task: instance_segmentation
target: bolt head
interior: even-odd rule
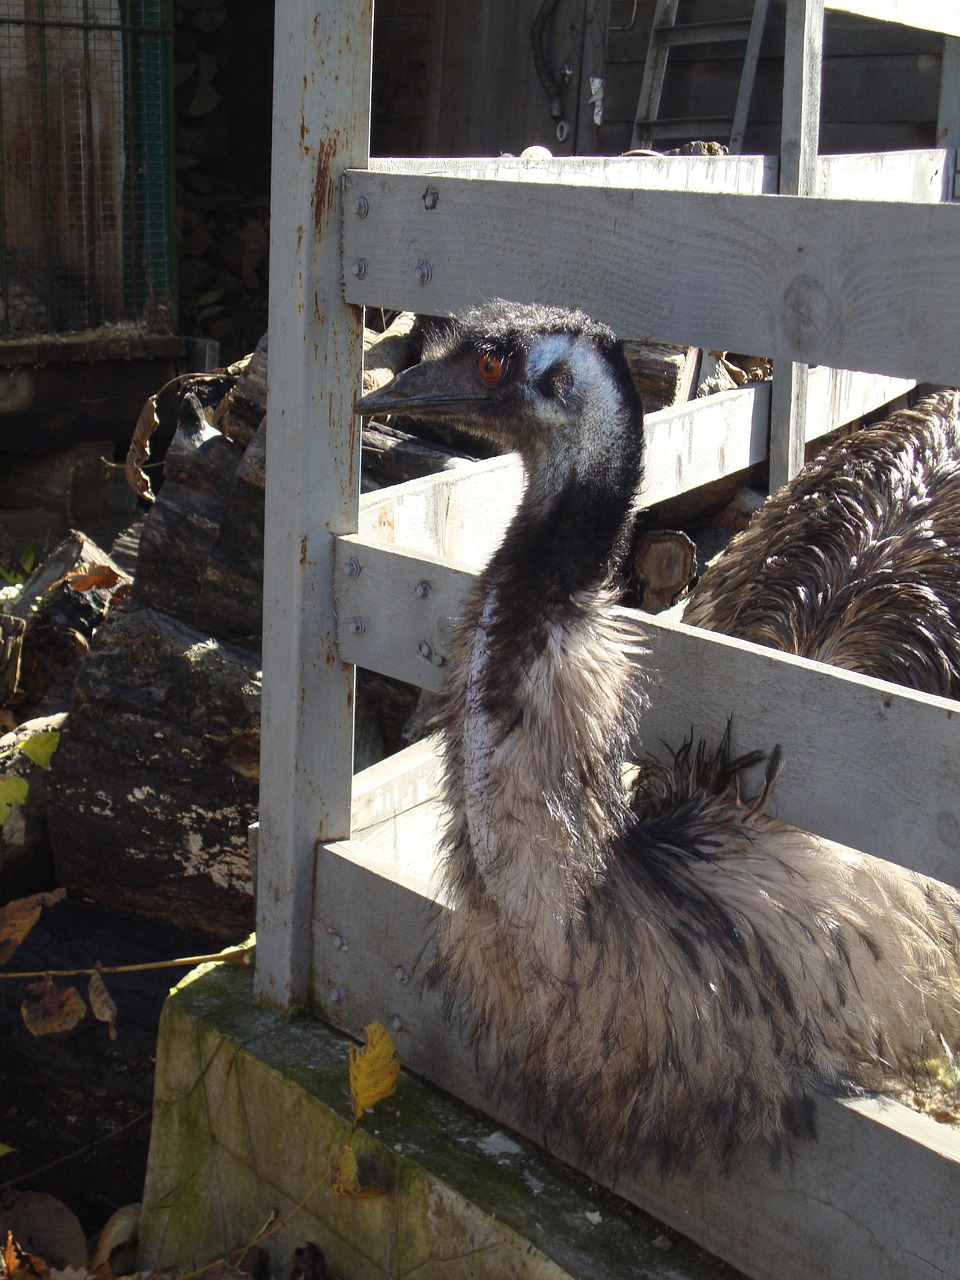
[[[353,207],[354,213],[360,218],[365,218],[369,212],[369,202],[367,197],[361,195],[355,201]]]

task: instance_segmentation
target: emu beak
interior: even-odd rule
[[[457,387],[455,375],[451,376],[451,371],[436,363],[422,363],[411,367],[399,374],[384,386],[364,396],[355,403],[354,411],[363,417],[378,414],[448,414],[452,410],[475,404],[482,398],[474,388]]]

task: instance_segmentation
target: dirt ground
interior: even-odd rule
[[[170,969],[106,977],[107,986],[118,1007],[117,1039],[110,1041],[106,1026],[88,1016],[71,1032],[36,1039],[27,1032],[18,1009],[26,994],[26,982],[0,979],[0,1142],[17,1149],[0,1160],[0,1198],[8,1187],[48,1192],[63,1200],[78,1216],[88,1237],[98,1232],[114,1209],[141,1198],[148,1150],[157,1028],[164,997],[186,970]],[[20,971],[146,962],[218,951],[227,944],[161,923],[125,917],[87,902],[67,900],[47,910],[5,969]],[[81,995],[85,995],[86,978],[73,980]]]

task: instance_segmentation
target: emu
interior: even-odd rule
[[[744,795],[743,769],[764,759],[759,751],[733,760],[729,744],[682,744],[669,765],[646,758],[629,784],[630,744],[640,727],[643,695],[634,669],[643,634],[617,611],[617,569],[630,535],[642,465],[643,415],[616,335],[578,311],[494,301],[460,315],[428,337],[422,361],[358,403],[357,409],[444,419],[521,455],[527,479],[520,507],[463,609],[449,667],[441,734],[448,818],[442,872],[449,909],[439,920],[431,978],[442,987],[447,1009],[474,1044],[479,1068],[492,1086],[513,1094],[544,1137],[565,1131],[585,1149],[603,1149],[621,1169],[654,1160],[664,1172],[702,1162],[725,1166],[742,1143],[763,1142],[777,1160],[796,1136],[812,1135],[815,1092],[853,1087],[877,1061],[903,1066],[960,1039],[960,895],[942,885],[787,827],[764,812],[780,753],[771,753],[759,796]]]

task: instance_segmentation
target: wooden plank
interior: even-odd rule
[[[819,366],[809,370],[807,391],[808,401],[805,419],[805,442],[817,439],[846,424],[857,420],[898,398],[916,386],[915,380],[858,373]]]
[[[717,739],[732,714],[736,751],[782,746],[786,766],[776,792],[776,810],[785,821],[960,886],[960,716],[957,703],[681,624],[635,614],[650,651],[642,666],[650,698],[642,726],[643,741],[653,749],[663,742],[677,746],[693,726],[698,734]],[[338,572],[338,601],[342,622],[339,641],[341,656],[357,664],[435,691],[442,687],[455,620],[475,574],[464,566],[452,567],[410,551],[367,544],[359,537],[340,540],[338,566],[354,555],[362,567],[358,576]],[[430,592],[418,595],[417,586],[426,579]],[[351,626],[354,617],[364,623],[362,631]]]
[[[369,202],[367,218],[347,218],[344,234],[345,288],[349,302],[442,312],[496,294],[524,301],[575,302],[623,333],[677,343],[766,354],[776,351],[782,358],[953,384],[960,379],[960,260],[955,249],[960,228],[960,209],[953,205],[920,206],[872,201],[825,201],[799,197],[766,198],[712,193],[581,188],[498,180],[436,179],[427,209],[422,178],[354,171],[348,175],[351,200],[362,194]],[[353,271],[363,261],[362,279]]]
[[[944,39],[941,60],[941,72],[936,141],[939,146],[957,148],[960,144],[960,39],[949,37]]]
[[[490,459],[459,470],[416,479],[362,496],[358,532],[381,543],[392,543],[452,561],[480,568],[495,550],[506,522],[519,501],[523,484],[523,470],[518,456],[513,454]]]
[[[770,383],[754,383],[737,390],[721,393],[659,411],[646,417],[644,427],[644,475],[639,494],[640,506],[647,507],[723,477],[745,470],[766,457],[770,409]]]
[[[787,0],[781,121],[780,172],[780,194],[809,197],[817,196],[820,107],[822,72],[823,0]],[[769,483],[772,491],[789,481],[803,467],[808,405],[808,364],[794,362],[787,351],[774,347],[774,382],[771,398],[769,467]]]
[[[388,174],[418,174],[424,177],[497,178],[537,182],[552,181],[560,185],[574,185],[695,191],[723,191],[742,194],[757,194],[777,191],[778,160],[771,156],[592,156],[533,158],[507,157],[429,158],[371,158],[369,172]]]
[[[818,1103],[818,1141],[798,1144],[793,1161],[775,1172],[763,1152],[745,1152],[730,1177],[675,1175],[665,1181],[654,1173],[617,1180],[613,1189],[759,1280],[840,1280],[869,1275],[872,1280],[956,1280],[960,1275],[960,1228],[954,1211],[960,1187],[960,1135],[897,1104],[866,1099],[840,1102],[824,1096]],[[402,852],[388,842],[375,848],[348,841],[318,850],[312,988],[315,1006],[327,1019],[355,1036],[374,1019],[388,1026],[404,1065],[461,1097],[501,1123],[539,1139],[508,1106],[479,1088],[468,1048],[443,1019],[436,993],[423,987],[422,976],[431,955],[426,933],[435,905],[435,854],[425,842],[405,844]],[[604,1185],[613,1183],[600,1154],[590,1165],[567,1148],[553,1152]]]
[[[351,406],[360,388],[362,316],[339,300],[340,171],[347,165],[367,162],[372,0],[330,0],[319,14],[309,0],[279,6],[276,23],[271,246],[270,337],[271,383],[265,526],[261,798],[259,835],[257,988],[261,999],[286,1008],[303,998],[308,973],[313,850],[316,839],[349,835],[352,770],[352,668],[336,656],[333,588],[334,535],[356,529],[360,431]]]
[[[856,15],[878,21],[888,22],[952,36],[960,36],[960,4],[955,0],[826,0],[826,8],[833,11]]]
[[[817,158],[817,194],[823,198],[936,203],[949,198],[954,151],[942,149],[822,155]]]

